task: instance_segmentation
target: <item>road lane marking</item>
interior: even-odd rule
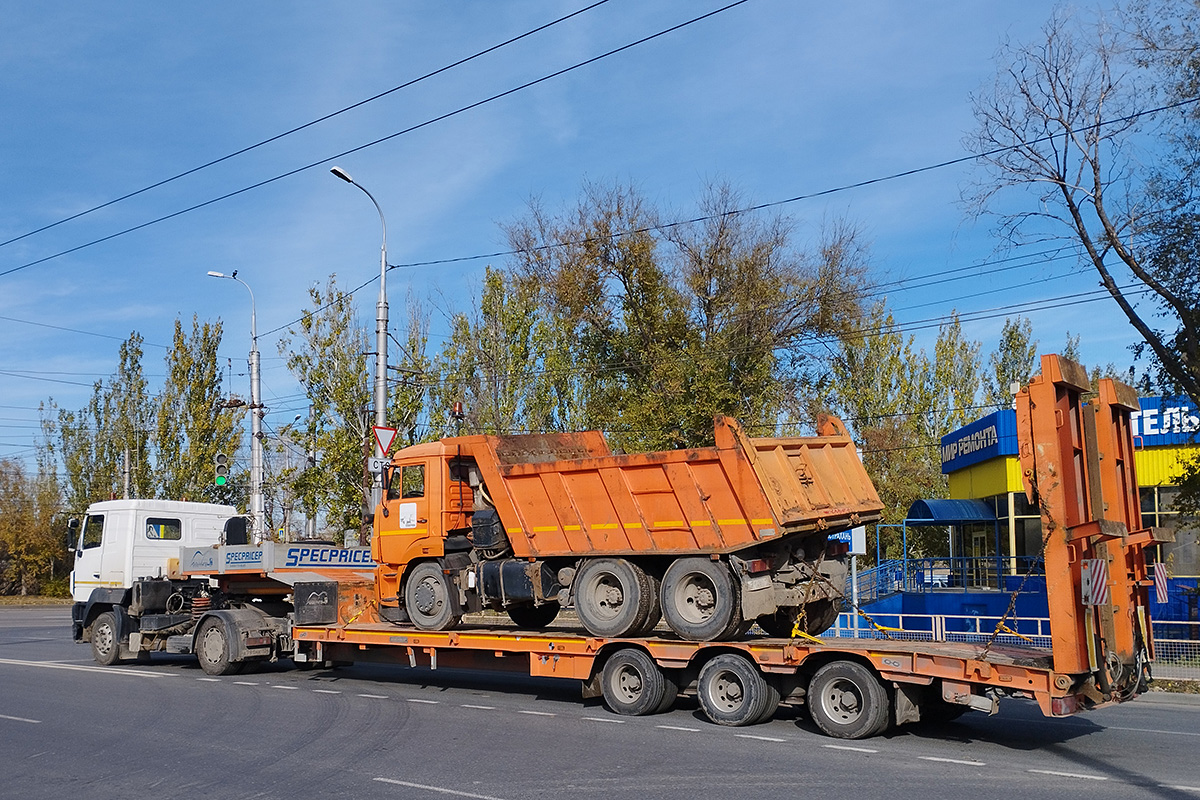
[[[41,720],[37,720],[8,715],[0,714],[0,719],[37,724],[41,724]]]
[[[220,678],[210,677],[200,677],[195,680],[203,682],[220,682]]]
[[[428,704],[438,704],[440,701],[435,700],[412,698],[406,698],[407,702],[415,703]]]
[[[787,739],[749,734],[734,734],[739,738],[744,738],[762,741],[777,742],[785,742]]]
[[[1109,779],[1104,776],[1048,770],[1031,769],[1027,772],[1053,776],[1092,780],[1097,781],[1106,781]]]
[[[386,696],[371,694],[358,694],[357,696],[365,698],[376,699],[388,699],[388,697]]]
[[[1194,792],[1200,793],[1200,786],[1172,785],[1160,784],[1160,788],[1166,788],[1179,791]]]
[[[239,681],[232,682],[236,685],[251,686],[255,686],[259,685],[257,682]]]
[[[599,722],[603,723],[624,724],[627,720],[619,719],[600,718],[590,717],[583,717],[582,720]]]
[[[341,691],[337,690],[319,689],[314,689],[313,692],[315,693],[332,694],[334,695],[341,694]]]
[[[529,715],[543,716],[552,717],[557,715],[555,713],[538,711],[528,710],[518,710],[517,713]]]
[[[52,662],[28,661],[9,659],[0,659],[0,664],[51,669],[58,669],[91,672],[103,674],[158,678],[173,677],[172,673],[162,673],[116,667],[86,666],[75,665]]]
[[[453,795],[462,797],[473,798],[477,800],[502,800],[493,796],[461,791],[440,787],[415,783],[382,777],[375,777],[374,781],[434,792]]]
[[[958,759],[938,757],[928,756],[919,756],[918,759],[935,762],[944,763],[949,763],[974,766],[985,766],[986,763],[973,760]]]
[[[1155,729],[1145,729],[1128,727],[1108,726],[1104,728],[1108,730],[1117,730],[1129,732],[1135,732],[1161,734],[1169,735],[1190,736],[1200,736],[1200,732],[1171,731]]]
[[[823,744],[822,747],[829,749],[841,750],[866,753],[876,753],[880,752],[876,749],[843,745]]]
[[[660,729],[677,731],[688,732],[700,732],[700,729],[679,726],[665,725],[657,725],[656,727]]]
[[[291,690],[295,690],[299,687],[294,686],[284,685],[269,685],[270,688],[277,689]]]
[[[495,707],[482,705],[468,704],[462,704],[461,707],[482,710],[495,710]]]

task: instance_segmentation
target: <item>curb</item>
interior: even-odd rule
[[[1200,708],[1200,694],[1192,694],[1169,692],[1150,691],[1139,695],[1134,702],[1142,704],[1169,706],[1183,706]]]

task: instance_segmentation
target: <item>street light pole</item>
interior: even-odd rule
[[[380,205],[368,190],[354,181],[352,177],[341,168],[334,165],[330,172],[335,176],[359,188],[373,203],[378,213],[382,229],[382,239],[380,263],[380,287],[376,310],[376,364],[374,390],[375,425],[379,427],[387,427],[387,363],[388,307],[386,289],[387,256],[386,235],[386,222]],[[376,507],[381,500],[382,492],[382,475],[373,478],[372,499],[372,508]],[[375,455],[378,459],[385,455],[376,438]]]
[[[251,297],[251,335],[252,345],[249,355],[251,390],[250,412],[251,416],[251,443],[250,510],[253,534],[255,543],[261,543],[265,538],[265,515],[263,491],[264,463],[262,444],[262,410],[260,382],[260,356],[257,342],[255,302],[252,290],[247,283],[238,278],[236,270],[229,275],[216,271],[209,271],[207,275],[217,278],[227,278],[235,281],[246,287]]]

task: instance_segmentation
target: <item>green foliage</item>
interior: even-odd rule
[[[224,400],[218,354],[222,336],[222,323],[199,322],[193,317],[190,335],[179,319],[175,320],[173,343],[165,358],[167,374],[159,400],[156,425],[158,495],[167,499],[218,502],[231,502],[234,498],[232,486],[218,488],[213,485],[213,464],[216,453],[234,454],[241,439],[241,427],[234,411],[221,408]]]
[[[531,397],[537,425],[601,427],[611,432],[613,444],[627,450],[650,450],[711,444],[713,415],[736,415],[748,428],[773,427],[815,381],[819,362],[805,349],[806,340],[847,330],[858,315],[865,258],[854,230],[839,226],[815,255],[794,249],[788,222],[732,212],[744,203],[726,186],[711,187],[701,202],[704,221],[659,228],[659,215],[633,187],[587,185],[575,210],[555,217],[534,204],[527,218],[508,227],[509,242],[518,254],[501,291],[515,307],[514,317],[536,300],[538,323],[508,342],[526,341],[509,353],[536,373],[549,375]]]
[[[306,425],[291,430],[288,435],[302,448],[314,447],[317,454],[316,464],[294,475],[291,486],[306,515],[315,516],[324,510],[326,526],[334,533],[359,526],[369,494],[364,488],[364,459],[373,442],[368,423],[368,402],[371,394],[367,376],[367,332],[354,317],[353,297],[339,288],[333,275],[324,288],[312,287],[309,291],[312,308],[280,342],[279,351],[296,379],[306,388],[313,409]]]
[[[877,303],[859,326],[845,337],[834,363],[831,402],[853,432],[862,449],[863,462],[884,504],[884,522],[895,523],[903,519],[914,500],[947,496],[946,483],[940,468],[940,437],[978,416],[975,396],[979,385],[980,344],[964,338],[956,315],[940,329],[932,360],[914,345],[914,338],[904,336],[884,302]],[[909,555],[916,556],[939,553],[940,534],[916,529],[909,532]],[[878,529],[884,557],[900,557],[901,547],[899,530]]]
[[[1013,383],[1024,384],[1037,370],[1038,340],[1033,337],[1032,321],[1019,315],[1015,318],[1008,318],[1004,323],[997,348],[988,358],[989,370],[984,383],[985,403],[1000,408],[1011,407],[1013,400],[1011,389]]]
[[[441,380],[430,388],[432,430],[443,435],[454,435],[458,424],[448,416],[455,402],[463,401],[465,416],[462,425],[464,432],[502,434],[570,428],[578,402],[577,392],[580,382],[571,372],[573,350],[550,319],[539,312],[537,287],[532,280],[488,267],[485,272],[482,296],[474,312],[456,314],[450,319],[451,335],[433,365]]]

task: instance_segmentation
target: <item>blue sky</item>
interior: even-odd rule
[[[958,158],[973,124],[968,97],[991,80],[999,42],[1035,37],[1051,8],[1047,2],[817,3],[751,0],[743,5],[571,73],[335,161],[374,193],[387,215],[391,264],[502,251],[501,224],[519,218],[532,196],[553,210],[575,201],[583,181],[632,181],[660,206],[690,217],[703,184],[727,179],[753,204],[785,199]],[[48,4],[4,1],[0,41],[0,241],[11,239],[342,108],[587,5],[575,2],[229,3]],[[328,163],[138,231],[0,276],[0,456],[28,457],[36,433],[37,403],[52,396],[62,408],[81,407],[93,381],[114,372],[119,342],[136,329],[147,340],[145,367],[153,385],[163,375],[162,358],[176,317],[225,320],[223,355],[233,360],[235,390],[245,395],[250,303],[244,289],[205,273],[237,270],[255,291],[260,332],[289,323],[307,306],[307,288],[336,272],[343,287],[356,286],[378,272],[379,221],[366,196],[330,175]],[[60,226],[0,247],[2,273],[349,150],[721,7],[720,0],[614,0],[519,43],[262,148]],[[801,242],[814,240],[822,221],[844,216],[863,227],[880,281],[985,264],[1001,247],[986,223],[969,220],[958,197],[977,169],[968,163],[784,206]],[[968,280],[890,293],[901,322],[1094,289],[1093,275],[1067,276],[1071,261],[992,274],[967,269]],[[1111,302],[1032,314],[1043,351],[1060,349],[1068,331],[1081,333],[1085,361],[1127,363],[1133,334]],[[487,260],[389,272],[389,292],[395,328],[407,290],[466,308]],[[307,408],[268,335],[261,340],[268,422],[276,427]],[[966,333],[992,349],[1003,319],[968,324]],[[376,286],[358,294],[361,317],[372,325]]]

